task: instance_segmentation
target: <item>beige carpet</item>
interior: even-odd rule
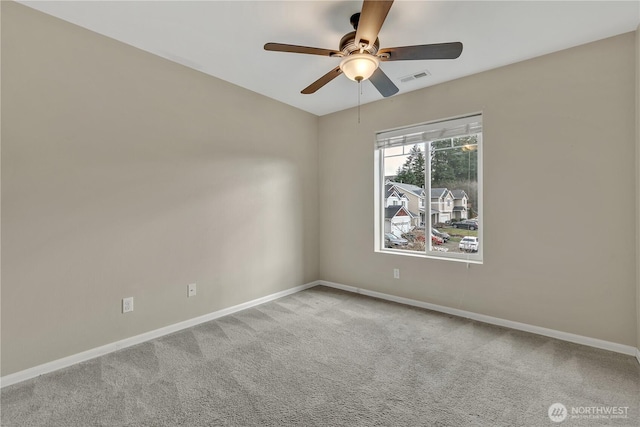
[[[2,426],[380,426],[604,426],[640,426],[640,365],[631,357],[326,288],[317,287],[242,312],[3,389],[1,394]],[[559,425],[549,420],[548,407],[557,401],[568,409],[582,411],[581,418],[569,416]],[[627,408],[625,417],[587,418],[583,408],[613,408]]]

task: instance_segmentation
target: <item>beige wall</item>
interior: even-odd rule
[[[362,106],[360,125],[354,109],[320,117],[320,273],[321,279],[627,345],[636,345],[635,192],[635,79],[635,33],[630,33]],[[484,112],[484,265],[476,265],[387,254],[374,253],[373,139],[376,131],[479,111]],[[615,200],[619,210],[613,215],[600,198]],[[392,268],[401,268],[400,280],[393,280]],[[553,212],[547,211],[546,206],[557,206]],[[375,90],[368,84],[363,90]]]
[[[7,374],[316,280],[318,276],[317,227],[317,117],[11,2],[2,2],[2,376]],[[135,296],[135,312],[124,315],[120,313],[122,297]],[[197,281],[197,297],[186,299],[186,285]]]

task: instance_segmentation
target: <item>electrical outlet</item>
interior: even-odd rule
[[[134,309],[134,298],[132,297],[126,297],[128,298],[123,298],[122,303],[122,313],[132,312]]]
[[[393,272],[394,278],[395,279],[399,279],[400,277],[400,270],[398,268],[394,268]]]
[[[190,297],[195,296],[196,294],[196,283],[192,283],[187,286],[187,296]]]

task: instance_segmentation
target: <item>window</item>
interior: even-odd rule
[[[375,149],[376,191],[375,197],[376,205],[376,251],[475,262],[482,262],[482,243],[483,239],[482,212],[482,114],[475,114],[467,116],[416,125],[377,133]],[[403,209],[389,209],[386,198],[393,194],[403,194],[405,199],[402,203]]]

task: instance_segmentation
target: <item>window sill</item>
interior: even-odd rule
[[[469,264],[483,265],[483,260],[478,258],[464,258],[464,253],[459,257],[454,256],[450,255],[431,255],[420,252],[415,252],[404,250],[396,250],[388,248],[383,249],[377,249],[373,251],[376,253],[398,255],[418,258],[440,260],[457,262]]]

